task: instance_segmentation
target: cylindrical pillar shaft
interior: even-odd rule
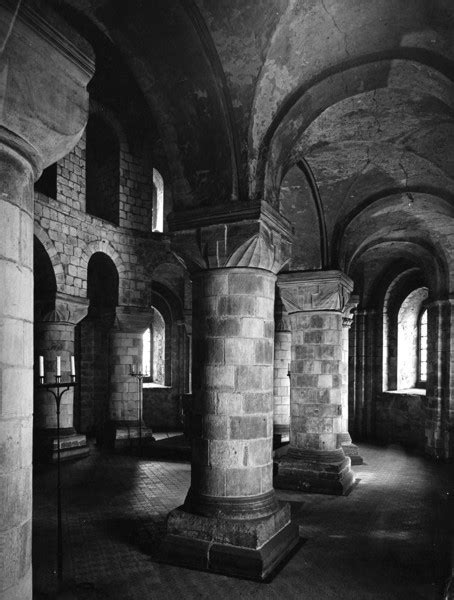
[[[270,496],[270,510],[277,510],[272,481],[273,358],[274,314],[274,296],[275,276],[270,273],[247,269],[220,269],[203,273],[194,284],[198,298],[194,305],[194,380],[194,419],[198,432],[193,441],[193,464],[190,503],[199,510],[212,510],[206,505],[213,504],[213,515],[225,505],[223,500],[234,499],[241,505],[241,498],[249,505],[251,500]]]
[[[346,399],[344,379],[346,368],[343,327],[343,312],[346,308],[352,285],[352,281],[338,271],[306,272],[284,274],[278,278],[281,296],[290,318],[292,340],[291,344],[290,411],[290,446],[287,454],[277,460],[277,473],[274,484],[279,488],[300,490],[315,493],[342,494],[347,492],[354,480],[350,458],[346,457],[341,445],[348,421],[348,414],[344,416],[343,405]]]
[[[2,542],[0,581],[0,598],[14,600],[31,598],[32,576],[31,557],[32,479],[33,362],[33,184],[31,167],[20,157],[0,143],[0,259],[0,453],[1,457],[0,486],[0,535]]]
[[[272,475],[274,299],[275,275],[262,269],[234,267],[201,272],[194,280],[194,313],[193,396],[192,439],[193,447],[191,486],[183,507],[170,513],[165,548],[168,560],[194,567],[262,578],[269,570],[296,541],[295,530],[290,521],[289,507],[278,502],[273,488]]]

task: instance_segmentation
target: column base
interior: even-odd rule
[[[63,430],[60,435],[60,461],[68,461],[83,458],[89,455],[90,449],[87,443],[86,435],[77,433],[73,430]],[[55,463],[58,459],[58,444],[56,432],[53,430],[49,432],[35,432],[35,452],[38,460],[44,462],[50,462]]]
[[[359,453],[359,449],[356,445],[352,443],[351,437],[349,433],[342,433],[337,435],[337,440],[343,450],[346,456],[350,457],[352,465],[359,465],[363,464],[363,460]]]
[[[351,469],[351,459],[346,456],[341,448],[331,451],[307,450],[289,448],[288,453],[274,462],[276,470],[274,481],[274,487],[282,489],[295,490],[310,493],[320,493],[334,495],[344,495],[348,493],[354,484],[355,478],[354,473]]]
[[[141,428],[136,424],[130,426],[126,425],[116,426],[113,442],[115,448],[119,448],[132,445],[136,446],[140,444],[147,445],[156,441],[153,435],[152,429],[144,425]]]
[[[168,563],[199,570],[261,581],[265,579],[284,561],[299,542],[298,527],[290,521],[290,508],[288,504],[279,506],[276,512],[268,516],[255,519],[228,518],[217,516],[204,516],[191,513],[180,507],[169,513],[167,523],[167,533],[161,548],[162,561]]]
[[[359,447],[352,443],[343,443],[341,446],[344,451],[344,454],[350,458],[352,465],[362,465],[364,461],[363,460],[359,453]]]

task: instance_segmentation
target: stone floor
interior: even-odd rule
[[[355,467],[358,484],[347,497],[335,497],[279,491],[279,496],[291,503],[294,518],[299,524],[303,545],[269,583],[259,583],[193,571],[159,563],[159,541],[163,534],[166,514],[184,501],[190,478],[190,465],[186,462],[152,460],[126,453],[113,455],[101,454],[94,449],[88,458],[63,466],[63,525],[65,554],[64,569],[69,591],[58,597],[84,599],[132,600],[137,599],[251,598],[264,599],[345,600],[442,599],[446,578],[451,570],[453,519],[452,513],[454,490],[451,465],[437,465],[423,458],[408,454],[399,447],[380,448],[362,445],[360,449],[366,464]],[[55,466],[36,469],[34,484],[34,522],[33,555],[35,600],[54,598],[56,585],[55,566],[56,527]]]

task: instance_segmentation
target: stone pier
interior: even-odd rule
[[[149,327],[154,314],[150,308],[127,306],[119,306],[116,310],[116,316],[110,336],[110,397],[109,412],[111,435],[111,441],[117,446],[139,441],[148,443],[154,440],[151,428],[146,426],[143,420],[143,392],[139,380],[130,374],[131,365],[137,371],[142,362],[143,341],[142,337],[145,330]]]
[[[193,393],[192,440],[193,446],[191,486],[184,504],[169,514],[163,555],[167,561],[194,568],[261,580],[267,577],[298,542],[298,532],[291,521],[289,505],[278,502],[273,487],[272,437],[273,433],[273,369],[275,272],[282,263],[281,246],[272,242],[271,227],[280,226],[280,236],[286,232],[277,214],[273,210],[243,229],[232,224],[232,232],[219,228],[220,238],[209,229],[211,248],[217,249],[206,267],[193,273],[193,319]],[[251,229],[258,231],[251,238]]]
[[[349,432],[349,333],[353,320],[352,311],[356,308],[359,302],[359,297],[352,295],[343,311],[342,322],[342,352],[341,371],[342,383],[341,388],[342,410],[342,431],[338,436],[340,444],[346,456],[350,457],[352,465],[358,465],[363,464],[363,460],[360,455],[358,446],[352,442],[351,436]]]
[[[287,454],[277,461],[276,487],[305,491],[313,493],[344,494],[350,489],[354,481],[350,458],[344,455],[339,434],[343,434],[342,378],[343,369],[343,329],[342,325],[343,311],[348,301],[353,286],[350,279],[338,271],[297,272],[279,275],[279,286],[283,302],[289,315],[292,334],[290,392],[290,445]]]
[[[61,363],[61,382],[70,381],[71,365],[71,356],[75,356],[75,346],[74,342],[75,326],[86,316],[88,309],[88,301],[58,293],[56,298],[55,309],[43,316],[35,323],[35,379],[37,378],[38,358],[41,354],[44,358],[45,383],[51,383],[55,381],[56,371],[56,357],[60,355]],[[35,395],[34,408],[35,455],[38,460],[47,460],[56,461],[58,452],[56,402],[52,394],[44,390],[38,390]],[[60,460],[66,460],[83,457],[89,455],[89,449],[85,435],[76,433],[74,426],[74,388],[71,388],[62,395],[60,410]],[[77,373],[78,379],[81,374]]]
[[[33,184],[43,169],[65,155],[77,142],[83,131],[87,116],[88,98],[86,86],[94,70],[91,48],[43,4],[34,9],[32,2],[24,3],[2,3],[0,7],[0,29],[2,33],[2,71],[0,129],[0,282],[0,474],[0,600],[30,600],[32,596],[31,540],[32,495],[33,351]]]

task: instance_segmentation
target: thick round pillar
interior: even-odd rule
[[[33,391],[33,182],[44,168],[63,157],[79,140],[86,122],[88,103],[87,84],[94,70],[93,55],[89,45],[63,23],[46,3],[4,3],[0,4],[0,29],[2,33],[2,83],[0,89],[0,215],[0,337],[2,341],[0,357],[0,600],[28,600],[32,598],[31,540],[32,487],[31,483]]]
[[[35,323],[35,377],[37,377],[38,357],[43,355],[44,363],[45,383],[51,383],[56,381],[56,359],[60,356],[61,372],[61,382],[71,382],[71,356],[75,356],[75,328],[78,322],[84,318],[88,309],[88,304],[86,300],[69,296],[59,293],[55,302],[55,309]],[[37,459],[56,461],[58,452],[56,400],[53,395],[47,391],[38,388],[35,394],[34,407],[34,427],[35,435],[34,439],[35,455]],[[74,388],[70,388],[61,396],[60,411],[60,460],[67,460],[81,458],[89,454],[89,449],[85,435],[77,434],[74,428]]]
[[[297,535],[291,523],[288,504],[281,506],[276,498],[272,482],[274,302],[275,275],[262,269],[235,267],[201,272],[194,279],[193,424],[193,451],[191,486],[184,505],[169,515],[165,547],[167,558],[189,566],[240,575],[262,578],[281,560],[282,554],[296,543]]]
[[[349,490],[354,480],[350,458],[346,457],[341,445],[342,437],[346,426],[343,417],[343,375],[345,371],[343,360],[343,315],[352,287],[351,281],[338,271],[285,274],[278,280],[283,301],[289,314],[292,333],[290,379],[290,446],[286,455],[277,461],[277,473],[274,485],[286,489],[294,489],[314,493],[343,494]]]
[[[15,600],[31,598],[32,575],[31,562],[32,474],[33,376],[33,183],[31,165],[0,143],[0,259],[0,377],[0,534],[2,548],[8,551],[1,551],[0,598]]]

